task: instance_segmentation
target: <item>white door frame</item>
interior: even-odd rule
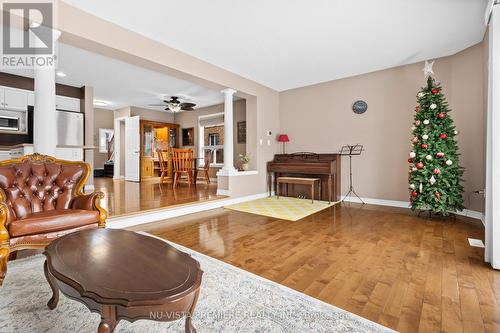
[[[500,96],[498,93],[500,90],[500,63],[498,59],[500,55],[500,5],[494,5],[492,10],[489,27],[488,92],[487,133],[486,144],[487,148],[486,157],[486,197],[485,201],[486,205],[485,210],[485,261],[490,263],[493,268],[500,269],[500,164]]]
[[[128,117],[120,117],[114,119],[114,174],[113,179],[125,179],[125,175],[120,174],[121,166],[120,162],[121,158],[121,150],[120,148],[122,143],[120,137],[121,137],[121,133],[120,126],[121,128],[121,123],[125,123],[125,119]]]
[[[133,116],[125,118],[125,164],[125,180],[135,182],[140,182],[140,151],[141,147],[140,138],[140,116]]]

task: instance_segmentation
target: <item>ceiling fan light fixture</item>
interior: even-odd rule
[[[181,105],[177,103],[169,103],[168,108],[173,112],[179,112],[181,109]]]

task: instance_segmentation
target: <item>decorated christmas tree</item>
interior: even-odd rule
[[[458,133],[449,114],[450,110],[440,85],[436,83],[433,77],[432,64],[426,63],[424,70],[427,80],[427,85],[420,90],[417,95],[417,103],[412,132],[413,136],[411,140],[413,148],[409,155],[410,170],[409,175],[409,183],[411,207],[414,210],[428,211],[443,215],[464,209],[463,204],[461,178],[465,169],[459,166],[459,159],[458,146],[455,138]]]

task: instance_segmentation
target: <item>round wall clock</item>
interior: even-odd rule
[[[354,102],[352,108],[354,113],[359,114],[363,114],[367,109],[367,104],[365,101],[359,100]]]

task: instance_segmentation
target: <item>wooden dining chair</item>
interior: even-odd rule
[[[198,171],[198,175],[200,175],[201,174],[205,179],[208,185],[209,184],[210,184],[209,170],[213,152],[212,150],[206,150],[204,158],[205,162],[203,167],[197,169]]]
[[[175,174],[173,182],[174,189],[178,184],[184,172],[187,176],[188,182],[189,184],[193,183],[194,171],[194,166],[193,149],[182,149],[172,148],[172,158],[174,170]]]
[[[160,172],[160,184],[163,184],[164,182],[165,177],[168,176],[168,161],[164,158],[164,154],[169,152],[166,152],[162,150],[162,149],[158,148],[156,150],[159,162]]]

